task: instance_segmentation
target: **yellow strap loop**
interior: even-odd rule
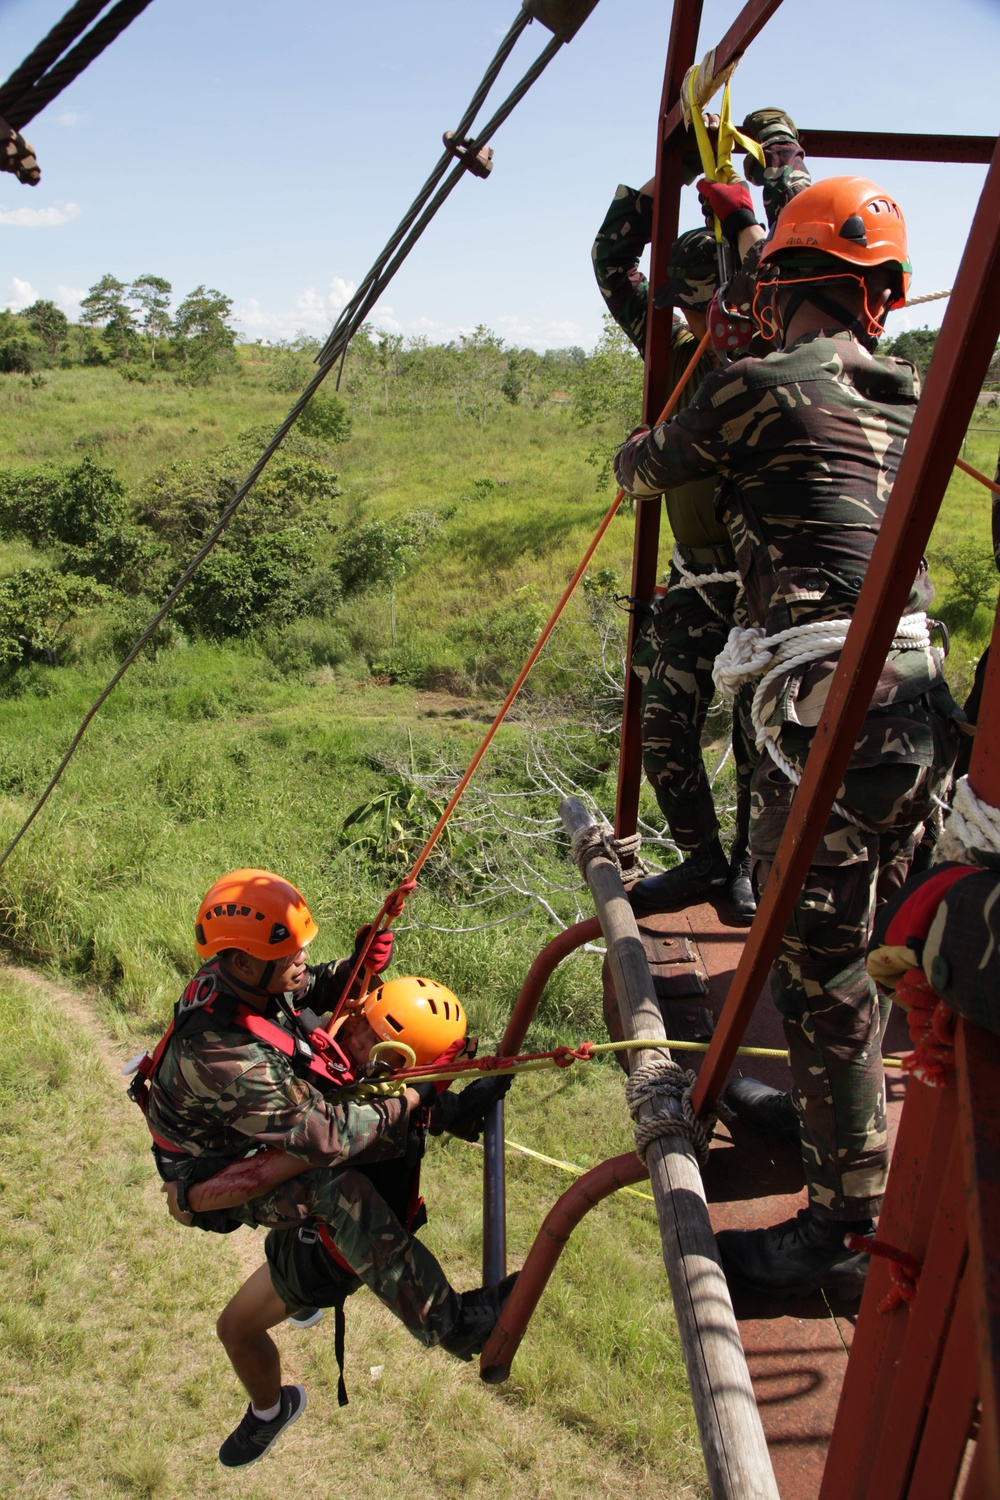
[[[705,177],[710,181],[729,183],[738,177],[731,160],[734,147],[754,156],[761,166],[765,164],[762,148],[732,124],[731,111],[730,82],[726,79],[720,111],[720,121],[718,129],[718,154],[714,154],[697,94],[697,86],[700,68],[696,67],[689,72],[687,80],[690,112]],[[722,226],[716,215],[714,221],[715,238],[719,244],[722,240]]]

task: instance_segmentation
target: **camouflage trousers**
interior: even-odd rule
[[[732,628],[737,584],[708,584],[704,591],[720,613],[716,614],[694,588],[678,587],[680,576],[672,565],[667,593],[654,597],[637,631],[631,666],[642,683],[642,740],[644,769],[675,842],[686,853],[719,834],[719,825],[712,792],[702,756],[701,739],[707,713],[715,692],[711,669]],[[750,783],[757,754],[742,732],[738,714],[734,714],[733,745],[737,782],[737,823],[734,846],[745,847],[749,820]]]
[[[781,943],[770,977],[772,999],[782,1016],[801,1127],[801,1148],[811,1207],[834,1220],[860,1220],[878,1214],[888,1166],[886,1114],[881,1041],[889,1006],[866,971],[865,956],[875,911],[906,879],[915,843],[953,764],[958,736],[950,720],[918,704],[933,747],[921,765],[890,761],[848,770],[836,799],[869,826],[863,830],[834,810],[829,818]],[[795,787],[764,752],[753,779],[750,842],[758,888],[765,882],[794,797]],[[785,756],[800,768],[805,763],[812,734],[787,725],[779,740]]]
[[[283,1229],[306,1227],[321,1219],[328,1227],[338,1251],[356,1275],[425,1347],[435,1345],[456,1325],[460,1309],[459,1298],[432,1252],[406,1229],[367,1176],[359,1170],[325,1168],[305,1172],[271,1192],[226,1212],[248,1224]]]

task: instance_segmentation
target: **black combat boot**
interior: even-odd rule
[[[715,835],[711,840],[697,847],[682,863],[660,874],[638,881],[627,893],[633,909],[638,912],[658,913],[684,908],[723,894],[730,877],[729,863],[718,839]]]
[[[460,1294],[460,1311],[458,1321],[447,1335],[440,1339],[440,1347],[457,1358],[468,1361],[478,1354],[497,1322],[516,1281],[518,1273],[511,1273],[496,1286],[481,1288]]]
[[[733,1080],[724,1094],[724,1102],[741,1121],[763,1131],[798,1143],[800,1139],[800,1124],[791,1094],[773,1088],[756,1079],[744,1077]]]
[[[845,1233],[872,1234],[874,1226],[871,1220],[843,1222],[823,1218],[807,1207],[790,1220],[764,1229],[745,1231],[721,1231],[716,1237],[728,1279],[736,1285],[759,1294],[780,1297],[807,1296],[823,1290],[836,1292],[845,1298],[858,1299],[863,1291],[869,1263],[868,1254],[846,1250],[843,1241]]]
[[[751,880],[751,860],[748,848],[745,843],[734,844],[730,855],[727,900],[731,920],[735,925],[750,926],[757,911],[757,903]]]

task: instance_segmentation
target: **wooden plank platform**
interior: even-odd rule
[[[737,1291],[734,1304],[782,1500],[816,1500],[853,1332],[856,1307],[833,1299],[760,1299]],[[638,919],[670,1036],[703,1039],[721,1011],[747,932],[727,924],[723,907],[705,904],[679,912]],[[719,1124],[705,1181],[714,1229],[763,1227],[793,1216],[806,1202],[802,1164],[794,1146],[736,1123],[731,1129]],[[784,1048],[781,1022],[766,991],[758,1003],[745,1039],[748,1045]],[[777,1087],[789,1088],[790,1074],[784,1061],[739,1059],[732,1073],[745,1072]],[[890,1134],[893,1139],[906,1086],[902,1075],[889,1073],[887,1087]],[[899,1011],[893,1011],[885,1051],[899,1055],[909,1050],[906,1028]],[[701,1054],[677,1054],[679,1060],[697,1070]]]

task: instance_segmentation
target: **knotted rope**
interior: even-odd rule
[[[740,575],[737,571],[714,571],[696,574],[691,572],[687,567],[676,542],[672,554],[672,565],[680,576],[680,581],[671,586],[675,588],[689,588],[694,590],[717,618],[724,620],[728,617],[714,602],[705,591],[706,587],[713,584],[729,584],[738,583]]]
[[[645,1164],[649,1144],[665,1135],[680,1135],[688,1140],[702,1170],[707,1166],[714,1121],[702,1122],[694,1111],[691,1096],[696,1079],[694,1072],[682,1069],[678,1063],[669,1058],[659,1058],[637,1066],[630,1074],[626,1083],[626,1100],[635,1125],[635,1151]],[[654,1114],[639,1120],[640,1110],[647,1104],[654,1105]],[[673,1100],[680,1102],[681,1114],[670,1107]]]
[[[803,623],[768,636],[760,627],[734,627],[713,666],[713,680],[721,696],[733,698],[744,681],[760,678],[751,704],[750,713],[757,749],[766,749],[774,762],[796,787],[800,784],[803,775],[782,753],[773,737],[769,736],[763,717],[763,703],[768,688],[773,681],[813,662],[820,661],[839,652],[845,643],[851,622],[845,619]],[[930,632],[926,613],[920,612],[901,617],[891,647],[897,650],[930,649]],[[832,807],[850,823],[867,832],[875,831],[871,826],[835,801]]]
[[[648,873],[648,868],[638,856],[642,841],[639,833],[617,839],[612,828],[606,821],[579,829],[573,834],[571,850],[573,858],[585,880],[587,867],[595,857],[606,857],[621,874],[623,856],[630,867],[629,876],[636,867],[644,874]]]
[[[965,776],[956,785],[951,810],[936,844],[934,863],[953,860],[965,863],[985,864],[987,856],[1000,856],[1000,810],[979,799]]]

